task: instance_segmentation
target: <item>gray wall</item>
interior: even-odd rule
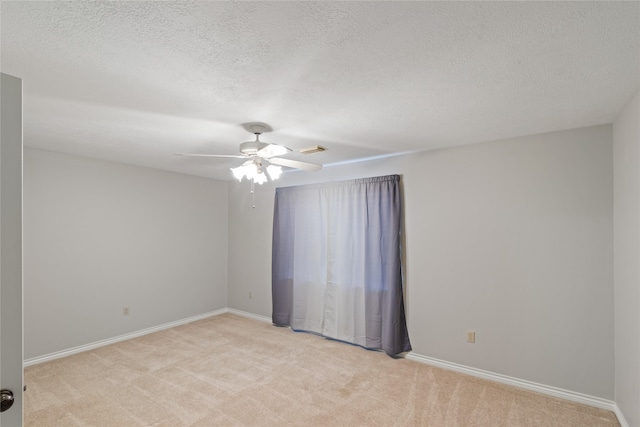
[[[613,309],[613,273],[612,126],[602,126],[559,132],[325,168],[317,173],[286,173],[278,184],[284,186],[398,173],[404,178],[406,253],[406,296],[408,324],[414,353],[607,399],[614,398]],[[270,252],[274,189],[270,183],[256,188],[256,209],[252,209],[248,183],[229,183],[229,307],[265,316],[271,316],[270,281]],[[465,343],[467,329],[476,330],[476,344]]]
[[[640,426],[640,94],[636,94],[619,116],[613,125],[614,167],[614,257],[615,305],[615,400],[622,411],[630,426]]]
[[[227,307],[227,183],[213,180],[25,148],[24,165],[24,318],[25,358],[35,357]],[[130,307],[130,316],[123,316],[122,308]]]
[[[402,175],[405,195],[406,285],[408,325],[415,353],[607,399],[614,399],[613,284],[613,191],[612,126],[606,125],[330,167],[316,173],[286,172],[278,185],[293,185],[398,173]],[[28,149],[25,153],[25,358],[30,358],[226,307],[271,316],[271,237],[274,185],[257,186],[254,210],[248,183],[224,182]],[[466,329],[476,330],[477,344],[466,344]],[[130,306],[131,316],[121,316],[123,306]]]

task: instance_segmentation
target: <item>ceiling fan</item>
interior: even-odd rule
[[[287,154],[292,151],[290,148],[280,145],[271,143],[266,143],[259,140],[259,136],[270,128],[260,124],[253,124],[248,126],[249,130],[255,135],[255,140],[241,143],[239,149],[241,155],[203,154],[176,153],[179,155],[194,157],[208,157],[237,158],[248,159],[241,165],[231,169],[235,177],[240,181],[246,176],[248,180],[261,184],[267,181],[267,173],[272,180],[276,180],[280,175],[282,171],[282,166],[309,171],[316,171],[321,169],[323,165],[305,162],[279,157]]]

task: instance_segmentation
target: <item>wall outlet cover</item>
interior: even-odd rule
[[[467,331],[467,342],[471,343],[475,343],[475,331]]]

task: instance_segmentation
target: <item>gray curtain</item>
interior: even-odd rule
[[[369,349],[381,349],[391,356],[411,349],[405,318],[401,264],[401,206],[400,175],[378,177],[304,186],[277,188],[275,197],[272,262],[273,324],[280,326],[289,326],[295,330],[312,332],[331,338],[356,344]]]

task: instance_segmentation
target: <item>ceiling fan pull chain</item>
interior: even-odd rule
[[[251,181],[251,185],[252,203],[252,208],[255,209],[255,182],[252,178]]]

